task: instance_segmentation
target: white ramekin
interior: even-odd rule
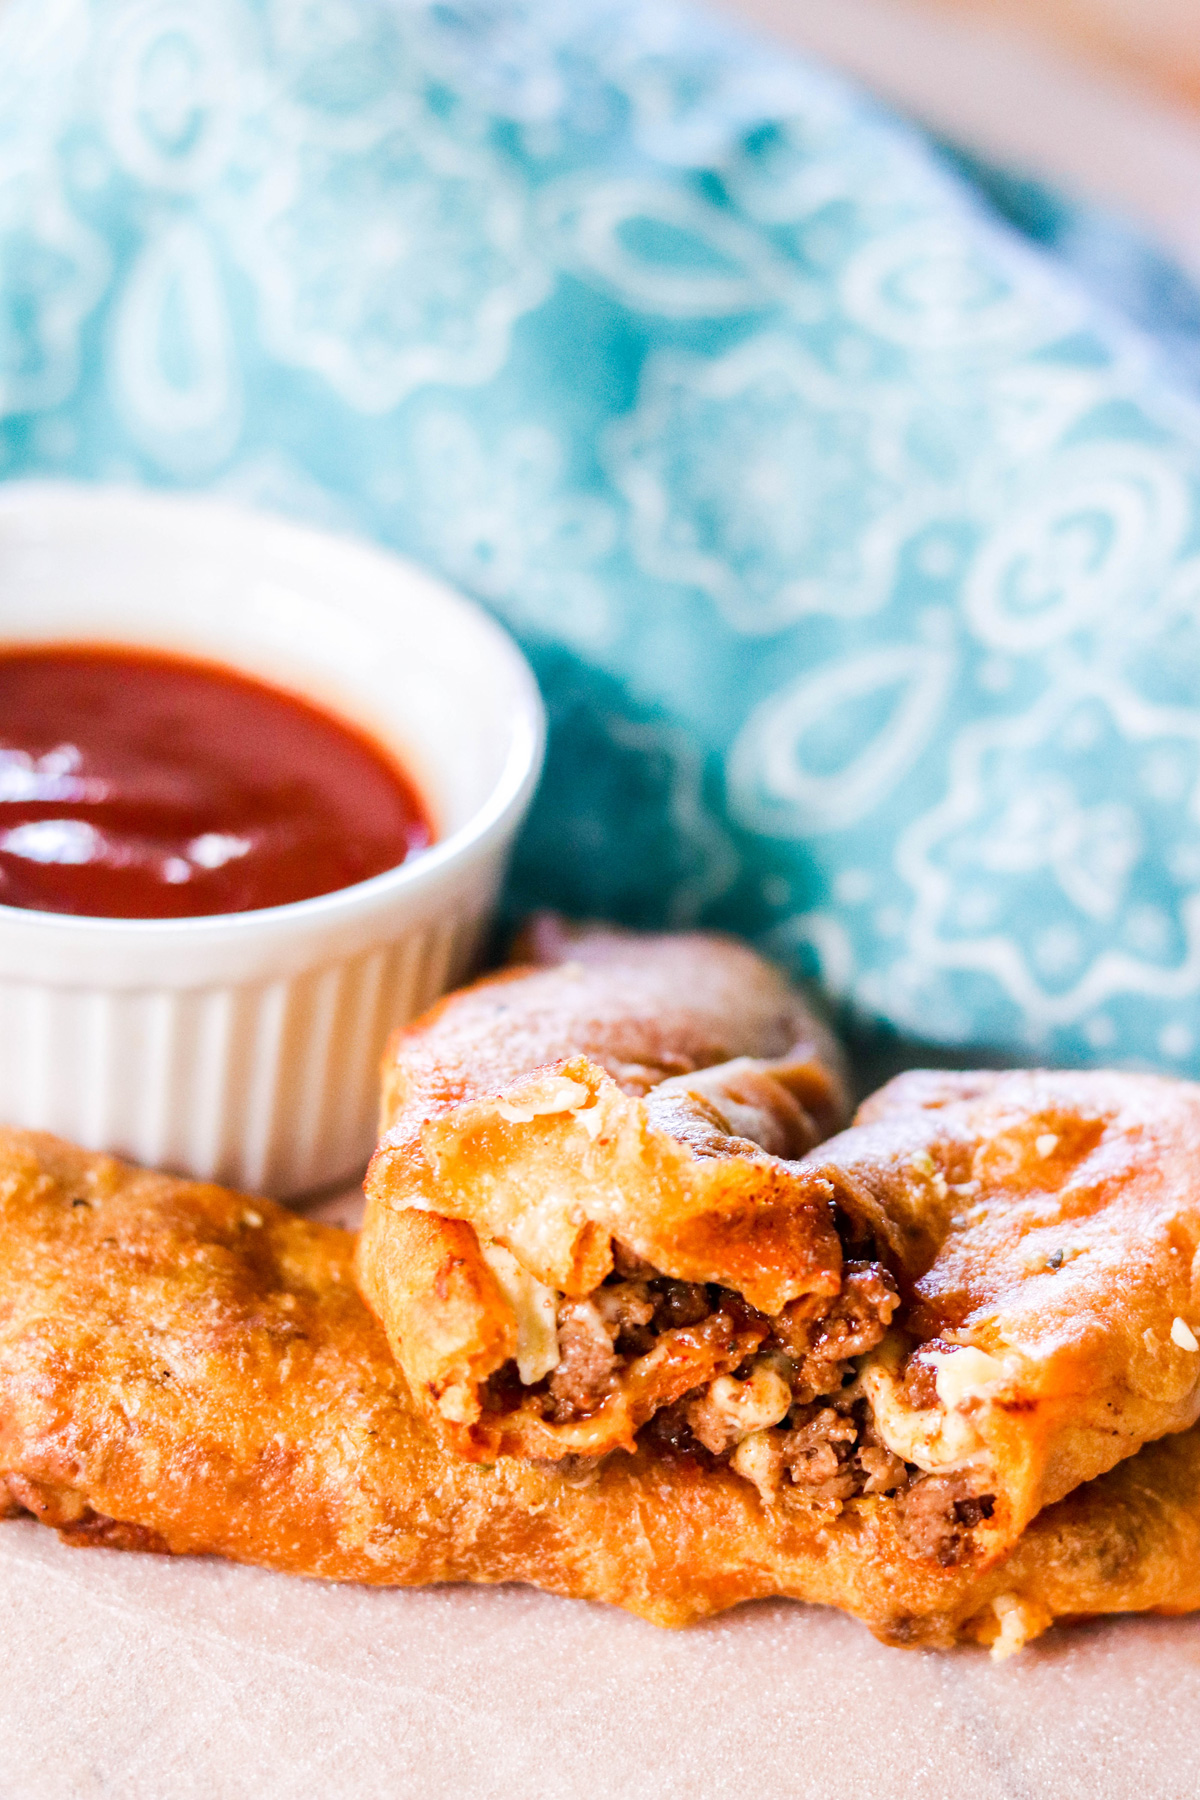
[[[511,843],[531,799],[543,754],[544,716],[535,681],[512,639],[479,609],[409,563],[381,551],[213,500],[42,482],[0,484],[0,641],[109,641],[179,650],[221,660],[329,705],[395,749],[418,783],[439,831],[436,846],[407,865],[333,894],[261,911],[179,920],[103,920],[0,906],[0,1121],[47,1130],[158,1166],[287,1197],[352,1178],[374,1145],[380,1055],[389,1028],[412,1017],[467,972],[494,905]]]

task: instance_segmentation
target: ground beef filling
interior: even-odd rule
[[[715,1284],[695,1284],[664,1277],[618,1244],[613,1275],[587,1298],[561,1300],[557,1313],[559,1363],[552,1373],[534,1387],[514,1390],[514,1370],[505,1370],[490,1384],[489,1409],[510,1406],[517,1396],[551,1423],[564,1424],[590,1416],[615,1392],[631,1365],[650,1354],[668,1333],[682,1332],[711,1351],[711,1367],[724,1372],[660,1409],[641,1436],[676,1454],[695,1454],[707,1461],[730,1461],[746,1438],[769,1432],[779,1476],[831,1500],[903,1486],[905,1466],[874,1438],[865,1401],[847,1399],[842,1391],[853,1378],[853,1360],[879,1344],[898,1303],[894,1282],[880,1264],[866,1261],[847,1263],[839,1295],[804,1297],[774,1319],[757,1312],[738,1293]]]
[[[968,1476],[964,1472],[941,1476],[927,1475],[912,1484],[904,1498],[903,1521],[905,1535],[912,1550],[948,1568],[969,1556],[972,1546],[971,1532],[980,1522],[991,1517],[994,1510],[995,1495],[973,1493]]]
[[[901,1505],[901,1530],[912,1552],[949,1568],[967,1559],[974,1549],[972,1532],[980,1522],[993,1517],[995,1494],[975,1492],[967,1472],[933,1476],[904,1461],[877,1436],[869,1403],[851,1380],[841,1392],[807,1404],[794,1406],[781,1427],[752,1434],[731,1448],[727,1438],[719,1443],[711,1429],[705,1392],[660,1411],[640,1435],[643,1443],[670,1458],[693,1458],[711,1468],[728,1461],[738,1474],[755,1485],[769,1505],[787,1483],[835,1513],[849,1499],[875,1494],[895,1496]]]
[[[646,1354],[664,1332],[726,1318],[733,1336],[754,1336],[761,1351],[782,1357],[795,1400],[800,1404],[841,1387],[851,1359],[878,1345],[899,1300],[892,1279],[878,1263],[848,1263],[840,1292],[835,1297],[807,1296],[772,1319],[754,1309],[736,1292],[713,1284],[692,1284],[663,1277],[643,1264],[633,1276],[622,1272],[633,1260],[625,1254],[611,1278],[584,1301],[563,1301],[558,1312],[560,1363],[549,1379],[549,1391],[580,1414],[593,1409],[611,1389],[612,1378],[630,1359]]]
[[[686,1449],[686,1437],[679,1427],[681,1422],[715,1461],[730,1461],[736,1472],[757,1486],[764,1500],[773,1500],[785,1482],[802,1490],[807,1498],[836,1505],[860,1495],[897,1492],[907,1486],[912,1474],[905,1463],[882,1443],[874,1431],[869,1405],[863,1396],[849,1393],[794,1407],[778,1427],[758,1432],[716,1452],[711,1434],[707,1436],[704,1401],[685,1403],[672,1433],[675,1450]],[[658,1421],[660,1432],[667,1421]]]
[[[549,1422],[560,1425],[590,1416],[617,1390],[630,1366],[653,1351],[667,1332],[686,1331],[704,1339],[717,1366],[729,1371],[659,1408],[637,1434],[643,1447],[667,1458],[689,1458],[711,1468],[727,1462],[770,1504],[786,1484],[835,1511],[847,1500],[876,1493],[901,1497],[903,1530],[914,1552],[950,1567],[970,1554],[972,1528],[993,1513],[994,1495],[972,1493],[967,1475],[929,1476],[884,1445],[875,1429],[871,1407],[856,1382],[855,1361],[881,1343],[899,1303],[894,1282],[882,1264],[868,1259],[847,1262],[838,1296],[807,1296],[773,1318],[758,1312],[732,1289],[669,1279],[617,1244],[612,1276],[586,1299],[563,1299],[557,1310],[559,1364],[540,1384],[522,1388],[512,1363],[492,1379],[486,1403],[490,1411],[530,1405]],[[927,1398],[917,1387],[925,1374],[913,1361],[913,1403]]]
[[[559,1364],[544,1382],[541,1410],[550,1421],[562,1423],[588,1416],[604,1403],[632,1362],[650,1353],[666,1333],[693,1327],[729,1369],[728,1350],[740,1344],[753,1358],[732,1369],[732,1377],[743,1382],[756,1378],[765,1404],[768,1392],[788,1401],[783,1413],[841,1389],[853,1359],[879,1343],[898,1302],[893,1281],[878,1263],[851,1263],[846,1268],[840,1293],[836,1297],[809,1296],[772,1319],[758,1312],[734,1291],[715,1284],[693,1284],[665,1277],[620,1250],[612,1277],[585,1299],[563,1299],[557,1313]],[[716,1455],[732,1447],[749,1412],[732,1407],[728,1432],[717,1423],[722,1403],[741,1396],[715,1396],[705,1387],[691,1403],[695,1408],[709,1395],[710,1421],[694,1423],[695,1436]]]
[[[716,1356],[725,1355],[741,1335],[760,1342],[769,1332],[769,1323],[729,1290],[672,1280],[652,1273],[649,1277],[613,1278],[586,1299],[561,1301],[557,1316],[560,1363],[547,1379],[545,1415],[558,1424],[593,1413],[615,1389],[623,1372],[637,1359],[648,1354],[665,1333],[687,1327],[701,1327]]]

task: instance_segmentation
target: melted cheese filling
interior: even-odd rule
[[[535,1117],[576,1111],[587,1106],[592,1098],[587,1087],[566,1077],[557,1077],[543,1084],[543,1092],[525,1104],[514,1104],[504,1101],[496,1102],[496,1112],[509,1123],[530,1123]]]
[[[707,1401],[738,1435],[740,1439],[781,1422],[791,1409],[793,1396],[789,1385],[771,1366],[760,1362],[755,1365],[746,1379],[741,1380],[729,1375],[718,1377],[708,1388]]]
[[[946,1409],[960,1408],[965,1400],[982,1397],[989,1391],[1006,1381],[1010,1372],[1001,1361],[976,1347],[965,1346],[950,1352],[929,1352],[925,1359],[936,1366],[936,1387],[939,1400]]]
[[[944,1472],[964,1466],[979,1454],[982,1444],[971,1420],[948,1403],[942,1385],[947,1361],[957,1361],[963,1351],[946,1358],[938,1370],[939,1408],[913,1409],[902,1396],[900,1374],[903,1352],[898,1342],[885,1340],[879,1351],[862,1365],[859,1380],[872,1408],[875,1427],[884,1445],[905,1461],[928,1473]],[[970,1352],[968,1373],[979,1374],[972,1359],[983,1353]],[[952,1390],[952,1378],[948,1379],[947,1392]],[[960,1392],[965,1396],[968,1387],[964,1384]]]
[[[985,1403],[1003,1388],[1011,1387],[1020,1367],[1014,1359],[1001,1360],[970,1344],[952,1349],[926,1352],[926,1360],[935,1366],[938,1408],[914,1409],[903,1398],[899,1377],[902,1355],[899,1345],[893,1340],[882,1345],[877,1355],[861,1368],[860,1382],[872,1405],[876,1428],[886,1447],[927,1473],[950,1471],[977,1461],[984,1447],[979,1432],[964,1408],[979,1402]]]
[[[556,1318],[558,1296],[524,1269],[508,1249],[480,1236],[480,1249],[516,1317],[518,1334],[515,1358],[521,1383],[531,1386],[551,1372],[560,1360]]]

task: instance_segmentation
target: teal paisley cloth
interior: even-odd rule
[[[549,768],[513,872],[509,902],[738,929],[821,984],[853,1023],[928,1047],[1075,1062],[1129,1061],[1200,1074],[1200,313],[1194,293],[1164,262],[1104,221],[952,155],[830,75],[663,0],[7,0],[0,18],[0,471],[205,489],[377,539],[429,564],[496,611],[534,658],[552,717]]]

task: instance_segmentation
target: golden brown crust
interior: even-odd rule
[[[1192,1327],[1200,1328],[1200,1087],[1144,1075],[1023,1071],[964,1075],[918,1072],[900,1077],[864,1104],[853,1128],[819,1148],[803,1164],[816,1186],[886,1250],[903,1295],[894,1323],[937,1381],[943,1412],[966,1420],[995,1472],[996,1514],[976,1535],[993,1556],[1012,1543],[1039,1510],[1161,1435],[1186,1429],[1200,1414],[1200,1357]],[[896,1355],[895,1340],[864,1361],[867,1373]]]
[[[379,1232],[359,1245],[358,1282],[370,1296],[387,1296],[396,1311],[410,1294],[409,1315],[420,1322],[409,1338],[405,1372],[413,1389],[427,1394],[446,1420],[475,1417],[477,1392],[493,1373],[516,1355],[517,1326],[491,1269],[481,1256],[475,1232],[466,1224],[415,1211],[405,1216],[403,1231]]]
[[[1027,1071],[960,1075],[917,1072],[900,1078],[865,1104],[854,1127],[786,1169],[780,1217],[797,1222],[819,1243],[818,1221],[840,1208],[848,1238],[871,1239],[899,1282],[902,1301],[886,1340],[857,1357],[857,1388],[871,1412],[859,1449],[878,1444],[909,1467],[901,1481],[890,1462],[891,1499],[912,1556],[987,1565],[1004,1558],[1039,1511],[1161,1436],[1188,1428],[1200,1414],[1200,1087],[1154,1076]],[[466,1455],[592,1453],[631,1446],[634,1433],[669,1396],[652,1390],[642,1407],[614,1402],[588,1422],[547,1425],[530,1400],[511,1413],[488,1411],[480,1384],[456,1417],[442,1411],[450,1442]],[[522,1233],[537,1229],[537,1155],[526,1137],[509,1150],[486,1128],[466,1155],[468,1106],[455,1115],[452,1165],[484,1195],[475,1216],[537,1266]],[[427,1283],[402,1269],[383,1314],[420,1394],[422,1346],[439,1331],[439,1307]],[[730,1225],[738,1180],[718,1161],[727,1208],[704,1270],[677,1257],[673,1269],[752,1294],[772,1317],[773,1343],[788,1343],[775,1296],[763,1300],[738,1259],[738,1235]],[[703,1158],[703,1099],[685,1084],[663,1083],[640,1106],[675,1113],[670,1154]],[[733,1455],[733,1466],[772,1495],[783,1478],[783,1456],[801,1442],[782,1420],[770,1436]],[[606,1275],[612,1237],[654,1262],[669,1214],[658,1201],[656,1241],[638,1239],[635,1220],[595,1208],[604,1229],[596,1265],[583,1269],[580,1292]],[[544,1185],[559,1190],[566,1120],[543,1134]],[[760,1186],[744,1216],[749,1256],[766,1240],[771,1208]],[[509,1218],[486,1211],[487,1182],[508,1157]],[[637,1216],[650,1212],[632,1175],[638,1159],[628,1147],[618,1161]],[[699,1387],[739,1368],[731,1353],[694,1366]],[[378,1298],[381,1286],[369,1271],[375,1233],[363,1239],[364,1285]],[[849,1490],[844,1471],[826,1456],[831,1494]],[[771,1271],[789,1266],[777,1241],[764,1260]],[[645,1187],[660,1196],[668,1185],[658,1171]],[[573,1151],[575,1167],[587,1170],[588,1148]],[[440,1147],[445,1126],[435,1121],[429,1141]],[[758,1174],[753,1154],[736,1166]],[[802,1410],[791,1425],[814,1430]]]
[[[475,1095],[495,1092],[528,1071],[580,1053],[589,1056],[629,1094],[640,1095],[670,1076],[683,1075],[744,1055],[773,1060],[808,1045],[814,1073],[806,1104],[823,1136],[847,1115],[844,1073],[836,1042],[782,975],[741,942],[715,933],[641,933],[600,925],[572,925],[549,914],[533,920],[517,947],[529,960],[448,996],[413,1024],[394,1033],[383,1063],[382,1133],[401,1142],[427,1118]]]
[[[957,1636],[993,1645],[1012,1599],[1024,1605],[1034,1626],[1031,1636],[1057,1618],[1148,1611],[1177,1616],[1200,1608],[1200,1427],[1153,1442],[1102,1477],[1079,1488],[1037,1517],[1005,1564],[993,1572],[962,1605],[956,1625]]]
[[[517,1580],[622,1606],[660,1624],[682,1625],[748,1599],[777,1594],[843,1606],[892,1643],[950,1644],[959,1635],[989,1641],[1015,1617],[1020,1641],[1058,1616],[1127,1609],[1188,1610],[1200,1604],[1200,1430],[1162,1441],[1040,1516],[1006,1563],[987,1571],[914,1564],[901,1542],[894,1511],[873,1498],[853,1501],[837,1514],[786,1489],[772,1508],[727,1469],[644,1453],[611,1460],[583,1482],[511,1459],[488,1469],[445,1455],[413,1407],[380,1330],[353,1289],[350,1234],[304,1222],[266,1201],[139,1171],[37,1135],[0,1130],[0,1491],[78,1544],[216,1554],[293,1573],[377,1584]]]
[[[842,1255],[827,1202],[804,1192],[788,1165],[842,1120],[845,1105],[839,1053],[829,1035],[779,973],[734,940],[703,934],[652,935],[567,925],[546,915],[531,925],[525,950],[551,966],[519,968],[452,995],[393,1039],[384,1066],[383,1137],[371,1166],[358,1276],[416,1392],[462,1455],[599,1454],[632,1444],[633,1433],[656,1409],[678,1397],[683,1372],[697,1385],[732,1368],[729,1332],[677,1338],[623,1373],[614,1392],[584,1420],[547,1420],[533,1405],[494,1406],[485,1386],[512,1356],[513,1299],[488,1277],[496,1245],[516,1258],[519,1274],[559,1300],[589,1296],[611,1274],[615,1241],[662,1275],[693,1283],[722,1282],[763,1312],[777,1312],[800,1295],[837,1293]],[[452,1261],[462,1271],[448,1298],[430,1283]],[[467,1223],[477,1236],[472,1246],[454,1221]]]

